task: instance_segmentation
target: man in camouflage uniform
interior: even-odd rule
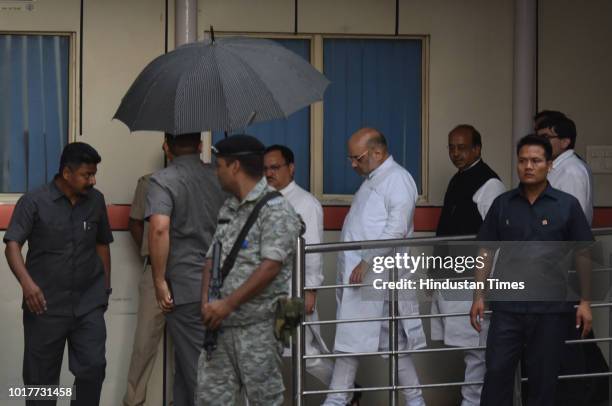
[[[299,218],[287,200],[279,196],[268,201],[263,207],[241,246],[234,265],[224,281],[220,300],[208,304],[208,288],[212,263],[212,249],[209,249],[203,275],[202,294],[202,317],[207,328],[219,330],[217,346],[210,360],[206,360],[206,351],[201,353],[198,368],[198,384],[196,394],[196,405],[236,405],[240,392],[243,388],[250,405],[274,406],[282,404],[284,387],[280,367],[281,346],[274,337],[274,315],[276,303],[279,297],[287,294],[287,287],[292,271],[295,242],[300,230]],[[268,186],[263,174],[263,161],[264,147],[254,136],[238,135],[219,141],[215,146],[217,175],[223,189],[233,195],[226,200],[219,213],[217,229],[213,237],[213,244],[218,240],[222,245],[221,265],[225,261],[243,226],[257,202],[273,189]]]

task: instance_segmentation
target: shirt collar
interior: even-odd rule
[[[379,174],[383,172],[388,168],[393,165],[394,161],[392,155],[389,155],[382,164],[368,174],[367,179],[372,179]]]
[[[555,191],[547,180],[547,186],[541,194],[539,195],[535,201],[536,202],[542,198],[545,197],[555,200],[557,200],[557,198],[553,191]],[[510,199],[520,197],[525,199],[523,192],[523,186],[521,182],[518,187],[510,191]]]
[[[286,195],[292,192],[296,187],[297,186],[294,180],[292,180],[286,187],[278,191],[285,196]]]
[[[57,186],[55,182],[55,181],[59,176],[60,175],[55,175],[53,179],[49,182],[49,192],[52,200],[57,200],[65,195]]]
[[[553,162],[552,167],[554,168],[558,167],[561,163],[575,155],[575,153],[573,149],[568,149],[555,158]]]
[[[192,154],[188,154],[184,155],[176,156],[171,160],[170,165],[175,165],[184,162],[191,162],[200,161],[200,155],[199,153],[196,153]]]
[[[63,197],[70,200],[61,189],[60,190],[54,181],[61,175],[56,174],[52,180],[48,183],[50,196],[53,201],[55,201]],[[84,195],[78,195],[77,203],[85,199],[88,199],[91,192],[90,191]]]
[[[230,207],[235,210],[248,203],[258,200],[268,189],[268,185],[265,176],[262,177],[255,185],[243,200],[239,201],[235,196],[232,196],[229,202]]]
[[[468,171],[478,164],[481,160],[481,158],[479,158],[474,162],[467,168],[461,171],[458,172],[463,173],[464,173]]]

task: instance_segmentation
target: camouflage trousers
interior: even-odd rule
[[[241,390],[245,391],[250,406],[269,406],[282,405],[284,388],[281,370],[281,346],[274,336],[273,329],[273,319],[245,326],[229,327],[224,327],[218,336],[217,348],[213,353],[210,361],[206,361],[206,352],[202,351],[198,363],[198,381],[195,397],[197,406],[225,406],[238,404]]]

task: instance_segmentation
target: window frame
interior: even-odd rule
[[[74,142],[77,138],[76,129],[78,128],[77,123],[78,118],[76,112],[78,107],[77,102],[77,83],[78,77],[76,45],[77,37],[76,32],[70,31],[34,31],[26,30],[22,31],[6,30],[0,30],[0,35],[25,36],[23,35],[36,36],[53,36],[68,37],[69,42],[68,61],[68,94],[67,113],[68,115],[66,143]],[[0,204],[10,203],[16,203],[24,193],[6,193],[0,192]]]
[[[229,31],[218,31],[214,33],[217,37],[239,35],[256,38],[310,39],[310,63],[322,74],[324,65],[323,56],[324,39],[329,38],[362,39],[411,40],[421,40],[421,180],[421,192],[418,197],[417,205],[428,205],[429,189],[429,94],[429,58],[430,36],[423,34],[401,35],[351,34],[317,33],[303,33],[297,34],[277,32]],[[346,206],[351,204],[354,195],[342,194],[323,194],[323,148],[324,144],[323,135],[324,116],[323,118],[323,101],[318,101],[310,105],[310,192],[324,205],[333,205]],[[203,146],[210,145],[211,134],[207,132],[203,134]],[[209,31],[204,32],[209,35]]]
[[[302,39],[309,40],[310,46],[310,63],[318,70],[322,73],[322,64],[320,69],[315,64],[315,35],[311,34],[296,34],[273,32],[232,31],[215,31],[215,37],[241,36],[265,39]],[[314,143],[313,139],[314,133],[314,125],[315,123],[313,111],[318,103],[322,106],[322,102],[316,102],[310,105],[310,147],[309,178],[310,183],[309,188],[311,193],[319,198],[313,191],[313,177]],[[212,145],[212,132],[206,131],[201,135],[203,152],[200,156],[204,163],[212,163],[212,156],[210,152]],[[210,31],[205,29],[204,33],[210,37]]]
[[[360,34],[317,34],[320,38],[320,66],[316,66],[319,71],[323,72],[323,53],[324,39],[374,39],[397,40],[421,40],[421,144],[421,192],[418,197],[417,204],[427,204],[429,191],[428,180],[429,122],[428,118],[429,110],[429,35],[382,35]],[[354,195],[344,194],[323,194],[323,149],[324,145],[323,124],[323,103],[321,102],[319,121],[316,126],[317,130],[313,135],[315,139],[315,150],[311,151],[311,157],[319,157],[316,163],[310,162],[316,167],[311,169],[311,173],[314,169],[315,176],[311,178],[311,189],[316,197],[325,205],[350,205]]]

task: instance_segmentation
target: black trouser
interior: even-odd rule
[[[486,359],[486,371],[481,398],[481,406],[512,406],[513,387],[515,371],[523,349],[525,353],[526,366],[529,378],[527,406],[554,406],[555,392],[568,319],[574,316],[570,313],[530,314],[494,311],[492,316],[487,340]]]
[[[59,385],[61,367],[65,345],[67,340],[69,353],[69,369],[75,377],[74,386],[75,393],[70,406],[94,406],[99,405],[102,386],[105,375],[106,362],[105,353],[106,329],[104,317],[104,308],[97,308],[79,317],[49,315],[45,314],[37,316],[25,310],[23,315],[24,335],[23,379],[25,385]],[[56,405],[56,400],[50,401],[27,401],[26,406],[43,405]]]

